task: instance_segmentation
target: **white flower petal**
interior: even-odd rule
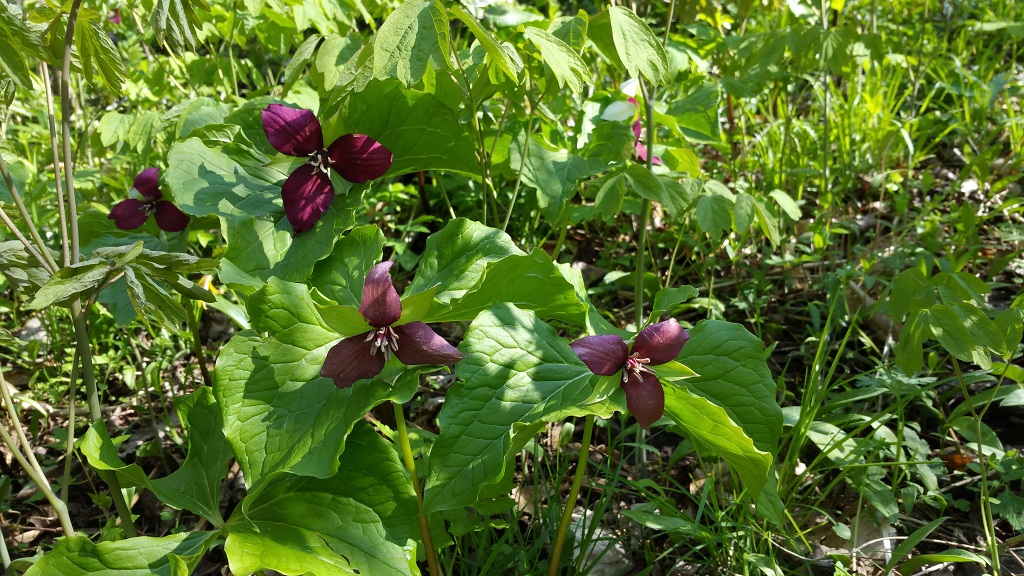
[[[630,78],[620,84],[620,91],[624,94],[628,96],[635,97],[637,94],[639,86],[639,80],[635,78]]]
[[[629,120],[634,116],[636,109],[636,105],[628,101],[618,101],[609,105],[604,111],[601,116],[602,120],[611,121],[624,121]]]

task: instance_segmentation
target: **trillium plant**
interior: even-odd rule
[[[402,308],[399,296],[388,273],[393,263],[384,261],[374,266],[366,277],[359,312],[373,328],[365,333],[344,339],[329,350],[320,375],[332,379],[338,388],[349,387],[357,380],[371,378],[379,374],[387,361],[393,355],[406,365],[444,365],[453,364],[463,358],[462,354],[423,322],[412,322],[400,323]]]
[[[572,418],[586,421],[576,473],[594,473],[587,444],[596,419],[618,420],[615,429],[689,436],[694,446],[728,462],[743,493],[771,521],[783,518],[771,468],[783,421],[761,342],[738,324],[687,313],[697,291],[660,269],[668,259],[615,273],[635,275],[637,287],[628,302],[593,291],[564,241],[569,231],[589,220],[632,222],[646,235],[651,202],[665,203],[674,218],[687,215],[696,201],[677,191],[702,189],[693,176],[636,162],[662,163],[640,140],[643,130],[634,96],[604,113],[583,87],[592,78],[642,77],[652,96],[671,81],[662,42],[632,11],[616,6],[589,17],[584,11],[545,22],[539,12],[510,27],[498,20],[482,22],[458,4],[420,0],[376,5],[365,16],[386,19],[363,30],[326,17],[312,30],[283,35],[278,14],[257,34],[293,47],[283,74],[220,74],[216,89],[165,111],[122,110],[97,122],[112,159],[102,169],[128,175],[138,154],[167,167],[144,169],[133,181],[137,194],[108,210],[77,214],[72,173],[59,200],[70,224],[58,234],[19,233],[16,255],[5,246],[0,255],[33,291],[27,309],[67,306],[78,343],[73,363],[89,401],[89,427],[69,426],[68,443],[107,487],[117,519],[104,530],[75,531],[70,515],[27,449],[19,453],[60,520],[63,538],[27,566],[27,575],[191,575],[206,552],[219,547],[232,573],[404,576],[461,564],[462,538],[471,531],[515,526],[510,495],[528,436]],[[106,305],[103,320],[168,334],[192,334],[191,357],[204,377],[161,389],[192,390],[173,398],[188,454],[166,476],[144,468],[146,457],[123,461],[101,404],[117,386],[99,383],[88,311]],[[76,34],[70,14],[64,71],[71,70],[71,45],[89,76],[76,87],[126,76],[117,50],[92,63],[110,24],[90,13]],[[154,14],[163,47],[181,52],[201,33],[235,28],[234,20],[197,26],[205,2],[185,2],[180,15]],[[551,551],[531,560],[530,573],[578,571],[585,553],[561,554],[583,476],[567,496],[544,503],[562,519]],[[158,94],[120,83],[99,101],[158,107],[190,83],[176,83]],[[199,320],[215,309],[234,324],[208,372]],[[188,510],[172,532],[147,525],[133,494],[148,490],[171,511]],[[24,19],[20,15],[0,20],[24,23],[24,35],[65,21],[49,12]],[[152,215],[163,232],[192,231],[173,237],[106,231],[138,229]],[[626,189],[643,195],[641,218],[620,214]],[[126,3],[120,13],[137,22],[145,4]],[[77,245],[79,222],[93,233],[85,249]],[[337,178],[359,185],[335,198]],[[258,28],[270,7],[241,20]],[[43,238],[60,238],[62,264]],[[195,281],[215,274],[216,295]],[[105,370],[113,375],[142,373],[141,366]],[[628,305],[638,312],[628,323],[616,309]],[[407,423],[407,409],[417,410],[417,428]],[[105,355],[133,360],[143,352]],[[571,134],[568,126],[597,127]],[[13,178],[6,187],[21,200]]]
[[[271,145],[282,154],[307,158],[307,162],[292,172],[283,184],[282,195],[286,217],[297,235],[311,229],[334,200],[334,187],[330,180],[330,173],[332,169],[348,182],[363,183],[378,178],[388,171],[392,163],[392,153],[380,143],[368,136],[359,134],[348,134],[338,137],[326,149],[320,122],[311,111],[272,103],[262,111],[263,128]]]

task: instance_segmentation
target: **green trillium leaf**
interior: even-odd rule
[[[233,574],[247,574],[264,570],[274,570],[287,574],[347,575],[351,574],[404,575],[419,574],[415,569],[417,500],[410,480],[393,447],[363,421],[353,428],[341,457],[341,464],[333,476],[321,479],[285,473],[275,475],[241,502],[226,525],[228,534],[225,549]]]
[[[505,476],[510,456],[531,437],[534,426],[574,414],[598,413],[609,416],[615,407],[603,401],[618,387],[597,386],[599,379],[582,362],[563,339],[534,313],[509,304],[499,303],[479,315],[470,326],[460,349],[466,357],[455,367],[461,381],[450,388],[438,419],[441,431],[431,449],[424,499],[425,511],[432,512],[473,505],[489,485],[498,483]]]

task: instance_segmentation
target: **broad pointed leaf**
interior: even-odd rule
[[[480,170],[475,155],[475,146],[466,128],[452,110],[433,94],[405,88],[396,80],[374,80],[361,91],[349,94],[345,99],[325,107],[322,117],[332,119],[325,122],[325,133],[339,135],[352,133],[368,135],[385,146],[393,155],[393,161],[386,175],[397,175],[424,170],[444,169],[477,176]]]
[[[438,421],[441,432],[432,447],[424,499],[425,510],[431,512],[473,505],[486,485],[496,483],[504,476],[511,450],[516,449],[513,431],[572,413],[587,413],[587,406],[596,402],[595,383],[599,381],[570,348],[568,343],[533,313],[508,304],[498,304],[480,314],[467,331],[461,350],[466,357],[455,369],[461,380],[449,390]],[[528,436],[518,440],[524,444]]]
[[[679,360],[699,375],[685,381],[686,394],[672,392],[672,397],[691,406],[695,405],[688,395],[693,394],[703,397],[722,408],[729,419],[752,443],[757,453],[732,452],[719,454],[736,467],[750,492],[756,499],[764,486],[774,459],[782,429],[782,411],[776,400],[776,386],[767,367],[763,343],[740,325],[721,321],[701,321],[690,332],[690,339],[683,348]],[[685,417],[680,413],[675,421],[679,422]],[[735,442],[746,443],[734,437]],[[666,412],[670,411],[667,399]]]
[[[459,218],[449,222],[444,228],[429,237],[414,280],[406,289],[407,293],[414,294],[425,290],[435,285],[439,286],[436,300],[442,304],[462,296],[478,282],[487,263],[504,258],[509,255],[523,253],[504,232],[464,218]]]
[[[194,569],[202,555],[216,540],[217,532],[200,531],[196,532],[185,532],[160,538],[140,537],[113,542],[94,543],[85,535],[60,539],[54,548],[26,571],[26,576],[81,576],[101,574],[105,576],[179,576],[172,569],[170,555],[191,559],[187,566],[189,571]]]
[[[519,79],[518,75],[522,66],[520,62],[518,67],[503,49],[496,38],[487,30],[464,8],[455,3],[450,9],[451,14],[463,22],[470,30],[487,53],[488,57],[511,79],[518,83]]]
[[[449,28],[447,12],[440,0],[414,0],[401,4],[385,21],[375,35],[373,71],[376,77],[395,77],[407,86],[415,85],[421,80],[429,63],[436,69],[448,68],[449,62]]]
[[[287,574],[317,574],[323,576],[356,574],[389,575],[415,575],[417,501],[411,482],[393,447],[363,421],[353,429],[341,458],[342,463],[334,476],[322,479],[284,474],[277,475],[259,490],[246,497],[227,523],[228,536],[225,548],[233,574],[247,574],[264,570],[274,570]]]
[[[426,322],[453,321],[468,321],[497,302],[510,303],[520,308],[532,310],[541,318],[549,320],[560,320],[582,327],[586,324],[588,305],[580,301],[573,286],[565,280],[548,255],[542,251],[538,250],[528,255],[510,255],[500,260],[488,263],[477,284],[463,296],[451,300],[447,307],[435,305],[427,318]]]
[[[354,228],[335,244],[334,249],[330,255],[317,263],[310,279],[311,284],[316,287],[325,295],[339,304],[358,307],[361,303],[363,283],[367,273],[372,266],[381,261],[385,237],[378,226],[370,225]]]
[[[220,513],[221,483],[227,474],[227,462],[233,455],[222,430],[221,415],[210,389],[202,388],[192,394],[179,398],[176,403],[182,421],[188,433],[189,449],[184,462],[168,476],[153,480],[136,464],[126,465],[122,462],[102,423],[93,424],[84,438],[82,449],[94,469],[115,471],[124,487],[135,486],[150,488],[160,501],[177,509],[187,509],[207,519],[216,527],[224,523]]]
[[[254,329],[270,333],[268,338],[251,331],[238,332],[223,350],[217,361],[215,394],[223,414],[225,431],[250,488],[271,473],[284,471],[321,478],[333,476],[338,470],[338,456],[344,447],[347,434],[369,409],[385,400],[407,401],[417,386],[416,373],[405,370],[386,371],[372,380],[358,382],[352,387],[339,390],[331,380],[319,376],[328,351],[341,338],[320,317],[306,287],[272,278],[267,285],[249,297],[248,310]],[[411,383],[398,378],[403,374],[410,374]]]

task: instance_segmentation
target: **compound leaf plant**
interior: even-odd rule
[[[764,517],[782,522],[773,465],[783,421],[762,343],[741,325],[701,320],[688,330],[663,314],[697,294],[686,286],[667,289],[654,299],[656,314],[620,329],[591,302],[582,274],[538,246],[528,251],[506,232],[510,221],[534,213],[558,233],[574,206],[576,191],[588,183],[616,181],[646,204],[663,201],[675,213],[692,209],[692,175],[653,165],[652,140],[640,141],[640,119],[601,121],[601,108],[616,98],[587,88],[611,77],[641,79],[647,95],[671,73],[662,43],[638,15],[618,6],[597,14],[482,20],[469,9],[432,0],[416,0],[362,15],[383,20],[375,34],[357,33],[348,18],[292,5],[296,21],[317,22],[318,32],[293,48],[283,86],[253,83],[250,93],[177,110],[172,131],[145,144],[150,164],[134,183],[139,196],[108,208],[109,219],[95,219],[89,207],[75,218],[110,231],[85,260],[56,263],[38,235],[22,236],[5,262],[18,264],[37,308],[62,303],[77,311],[125,292],[136,313],[170,327],[194,322],[192,301],[221,302],[186,276],[211,272],[238,297],[235,316],[243,326],[220,351],[209,384],[173,401],[189,440],[186,459],[175,472],[155,480],[136,464],[124,464],[98,410],[79,449],[113,491],[148,490],[168,506],[197,514],[209,529],[96,543],[72,531],[29,567],[26,574],[190,574],[206,551],[221,545],[235,574],[272,570],[285,574],[417,574],[422,561],[436,575],[438,548],[448,544],[444,512],[477,505],[504,485],[519,450],[546,424],[572,417],[605,418],[643,406],[642,427],[669,427],[729,464]],[[32,85],[31,64],[76,64],[96,92],[128,90],[124,51],[105,41],[114,20],[76,2],[60,9],[3,7],[0,40],[22,48],[0,71],[4,81]],[[438,184],[459,179],[476,198],[445,198],[452,218],[426,239],[421,255],[405,261],[379,226],[362,224],[369,200],[387,195],[387,183],[426,175]],[[249,25],[265,40],[272,26],[262,2],[244,2],[250,20],[220,32],[217,8],[201,2],[157,2],[150,13],[122,5],[116,16],[155,24],[155,38],[134,37],[178,51],[209,44],[219,32],[229,44]],[[401,406],[419,394],[421,375],[442,368],[455,374],[437,419],[438,435],[413,458]],[[219,495],[233,458],[244,477],[246,495],[225,519]],[[178,235],[205,228],[213,231],[214,260],[187,256]],[[60,60],[44,48],[44,32],[77,41],[77,60]],[[366,413],[388,403],[396,410],[397,434],[367,422]],[[615,366],[603,366],[582,342],[610,343]],[[399,298],[388,270],[415,269]],[[457,350],[430,328],[460,326]],[[103,139],[110,143],[131,136],[102,122]],[[557,118],[579,113],[573,132]],[[4,164],[6,186],[17,192]],[[637,355],[657,349],[656,360]]]

